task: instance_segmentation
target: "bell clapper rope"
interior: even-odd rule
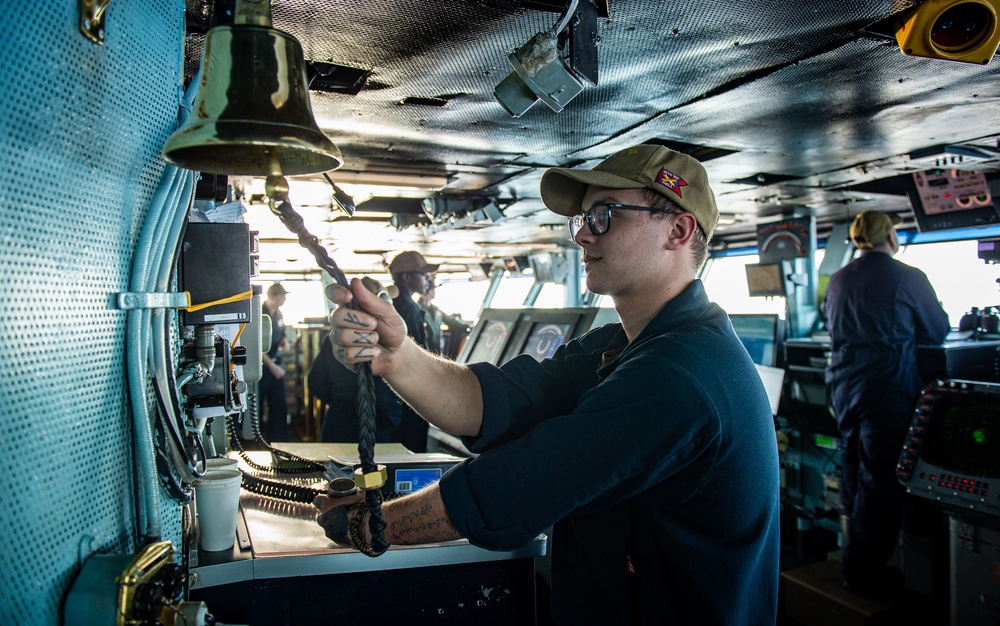
[[[386,478],[386,467],[376,465],[374,458],[375,432],[375,408],[374,388],[370,363],[362,363],[357,366],[357,375],[359,387],[358,401],[359,439],[358,447],[360,467],[355,473],[355,481],[360,489],[365,490],[365,500],[370,514],[368,521],[372,546],[362,551],[369,556],[379,556],[389,548],[384,536],[386,524],[381,513],[382,496],[380,489]],[[267,177],[265,187],[270,209],[292,233],[298,236],[299,244],[311,252],[320,268],[327,272],[338,284],[350,289],[350,285],[345,275],[315,236],[308,232],[301,217],[288,202],[288,181],[282,174],[273,174]],[[347,306],[356,310],[360,309],[355,299]]]

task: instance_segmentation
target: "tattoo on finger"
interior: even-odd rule
[[[372,332],[364,332],[356,331],[355,333],[356,343],[360,344],[369,345],[373,345],[378,342],[375,339],[376,335]]]
[[[345,316],[345,322],[357,325],[363,327],[367,328],[368,324],[364,322],[353,312],[348,312]]]

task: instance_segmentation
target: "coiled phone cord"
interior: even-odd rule
[[[243,447],[240,439],[237,435],[235,426],[230,416],[226,416],[226,424],[231,447],[236,450],[245,463],[256,471],[278,474],[296,474],[320,472],[326,471],[324,465],[272,447],[264,439],[259,430],[259,423],[256,413],[256,400],[254,394],[249,394],[248,399],[249,408],[251,415],[251,425],[255,436],[255,440],[262,445],[274,455],[285,461],[290,461],[300,464],[296,467],[259,464],[252,460]]]
[[[242,487],[252,492],[272,498],[302,503],[311,504],[317,495],[322,495],[325,491],[309,487],[272,481],[252,475],[246,472],[242,472]]]
[[[325,492],[313,488],[274,481],[240,470],[242,474],[242,487],[252,492],[276,499],[311,504],[316,496]],[[321,472],[326,468],[321,464],[286,453],[290,459],[303,464],[297,467],[271,466],[259,464],[253,461],[242,446],[240,439],[237,435],[233,420],[227,415],[226,422],[231,447],[235,449],[246,464],[256,471],[288,475]],[[251,421],[256,435],[258,428],[255,414]],[[253,393],[249,397],[253,400]],[[281,452],[276,450],[272,452]]]

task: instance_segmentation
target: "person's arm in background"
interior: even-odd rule
[[[919,272],[917,276],[918,280],[914,280],[915,304],[916,340],[918,344],[939,344],[943,342],[950,329],[948,317],[936,295],[935,290],[923,272]]]
[[[272,338],[272,342],[262,354],[262,364],[271,374],[276,380],[280,380],[284,378],[285,374],[285,370],[273,360],[269,354],[273,346],[274,336],[280,327],[276,322],[275,316],[280,315],[280,309],[275,309],[274,313],[269,309],[266,301],[262,308],[262,313],[270,319],[270,323]],[[284,344],[284,336],[278,344],[280,350]]]
[[[460,435],[475,435],[480,432],[483,414],[483,400],[479,380],[469,367],[432,354],[407,337],[407,326],[392,305],[378,298],[365,289],[358,279],[352,279],[353,294],[339,285],[326,292],[338,307],[331,316],[331,336],[334,356],[348,367],[364,362],[371,362],[373,374],[382,376],[399,396],[427,421],[447,432]],[[355,298],[363,310],[359,311],[343,306]]]
[[[284,378],[285,374],[285,370],[279,365],[275,363],[267,353],[262,353],[262,361],[264,365],[271,373],[275,379],[280,380]]]

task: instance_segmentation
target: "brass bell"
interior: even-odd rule
[[[233,25],[216,27],[209,31],[204,40],[201,79],[191,113],[183,126],[171,135],[162,149],[163,158],[174,165],[207,173],[256,176],[313,174],[336,169],[343,164],[341,153],[319,128],[312,113],[301,45],[293,36],[271,28],[270,0],[238,0]]]

